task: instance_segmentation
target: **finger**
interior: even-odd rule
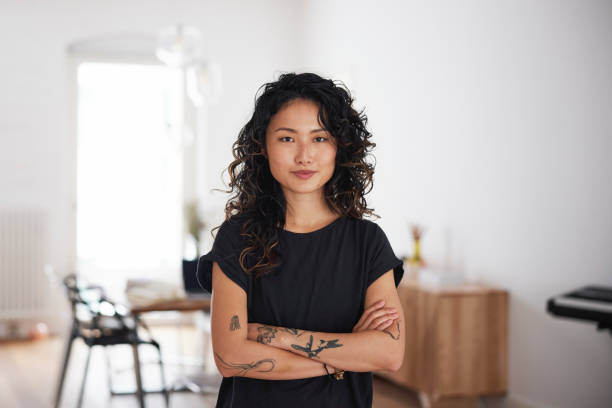
[[[355,324],[354,328],[358,328],[362,326],[364,322],[367,317],[371,312],[380,308],[384,306],[385,302],[385,300],[383,299],[376,302],[372,305],[365,309],[356,325]]]
[[[378,326],[373,330],[376,330],[381,331],[387,328],[393,324],[393,323],[397,318],[395,319],[389,319],[384,321]]]
[[[372,321],[368,327],[370,328],[378,326],[380,323],[389,319],[394,319],[399,317],[398,313],[387,313],[373,320]]]
[[[367,316],[375,310],[379,309],[385,305],[385,301],[386,300],[382,299],[377,302],[376,302],[367,308],[365,309],[361,315],[361,320],[360,318],[358,323],[357,321],[357,325],[363,324],[364,321]]]
[[[362,326],[365,327],[369,327],[373,320],[386,314],[388,314],[388,311],[384,309],[380,309],[382,310],[377,310],[373,312],[367,317]]]
[[[375,319],[368,325],[368,329],[374,329],[382,323],[386,321],[391,319],[392,320],[397,318],[400,316],[396,313],[389,313],[391,314],[386,314]]]
[[[362,326],[363,327],[368,329],[375,320],[388,314],[389,313],[385,310],[381,309],[373,312],[368,315],[365,320]]]
[[[374,309],[370,308],[362,315],[360,320],[353,328],[352,332],[362,331],[367,329],[369,324],[368,324],[372,319],[385,313],[397,312],[396,308],[392,307],[383,308],[379,307],[378,309]]]

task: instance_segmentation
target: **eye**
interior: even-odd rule
[[[326,137],[321,136],[314,138],[317,139],[322,139],[321,142],[327,141],[329,139]]]
[[[284,139],[291,139],[291,137],[287,136],[283,136],[285,137],[280,137],[279,139],[280,141],[284,141]]]

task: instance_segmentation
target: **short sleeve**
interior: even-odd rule
[[[403,261],[395,256],[394,252],[386,235],[382,229],[375,223],[375,230],[371,240],[369,241],[368,260],[368,272],[366,289],[376,280],[385,273],[392,269],[394,274],[395,286],[398,286],[404,274]]]
[[[246,292],[248,287],[248,278],[239,263],[239,258],[241,251],[241,247],[240,224],[226,220],[219,229],[215,238],[212,249],[207,253],[201,256],[198,261],[196,276],[199,285],[207,292],[212,293],[212,269],[214,260],[218,263],[224,274],[237,284]]]

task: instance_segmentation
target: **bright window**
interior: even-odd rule
[[[99,63],[81,63],[78,68],[78,125],[77,182],[77,258],[80,272],[95,278],[97,282],[110,282],[130,278],[150,278],[178,282],[180,278],[182,247],[182,157],[179,141],[182,112],[182,82],[179,72],[161,66],[147,65]]]

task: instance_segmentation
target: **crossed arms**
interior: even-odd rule
[[[372,283],[366,292],[365,311],[351,333],[330,333],[309,331],[296,328],[286,328],[247,322],[246,294],[241,288],[224,274],[217,262],[213,262],[213,291],[211,313],[212,342],[216,365],[220,373],[225,377],[236,376],[274,380],[296,379],[327,375],[323,363],[331,370],[338,368],[348,371],[363,372],[378,370],[397,371],[403,361],[404,347],[404,318],[394,282],[393,272],[389,271]],[[391,316],[389,308],[395,308],[397,313]],[[385,309],[378,301],[384,301]]]

